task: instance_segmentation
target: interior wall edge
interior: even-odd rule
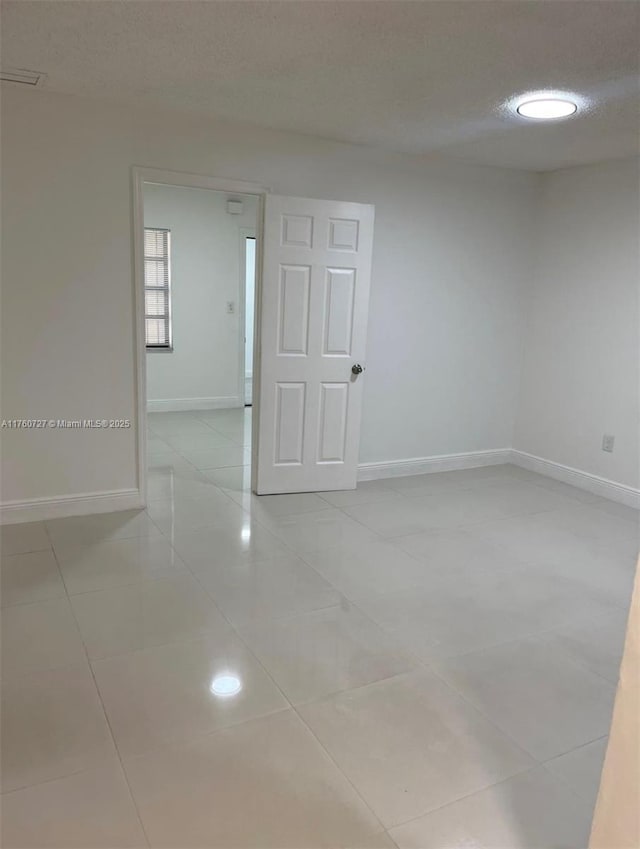
[[[531,236],[528,242],[529,255],[527,264],[528,268],[526,287],[523,297],[523,320],[519,354],[518,373],[511,431],[511,441],[514,446],[518,440],[521,411],[525,401],[524,395],[525,371],[529,340],[532,330],[536,286],[540,270],[540,254],[537,248],[542,233],[544,181],[545,173],[540,171],[536,176],[536,180],[534,192],[532,199],[532,213]]]

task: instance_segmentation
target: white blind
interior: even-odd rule
[[[145,306],[145,338],[147,348],[171,348],[170,286],[170,259],[169,255],[170,231],[165,229],[145,228],[144,237]]]

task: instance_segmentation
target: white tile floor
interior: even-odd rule
[[[443,849],[457,845],[494,849],[585,849],[605,746],[638,545],[638,513],[541,476],[506,466],[364,483],[354,492],[256,498],[249,490],[250,411],[151,414],[148,510],[2,528],[2,796],[4,848],[181,847],[325,849]],[[225,674],[240,679],[240,692],[222,697],[210,685]]]

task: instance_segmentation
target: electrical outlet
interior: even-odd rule
[[[612,453],[614,449],[614,443],[615,439],[614,435],[604,434],[602,441],[602,450],[609,453]]]
[[[232,314],[235,313],[235,302],[233,301],[227,301],[226,306],[226,310],[228,314]]]

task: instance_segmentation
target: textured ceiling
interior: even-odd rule
[[[640,3],[629,0],[443,0],[439,2],[298,0],[294,2],[238,0],[124,0],[3,0],[2,65],[45,71],[49,90],[187,110],[330,138],[418,154],[438,153],[475,162],[534,170],[546,170],[637,153],[639,132],[638,87],[640,22]],[[503,107],[512,96],[538,89],[567,89],[582,97],[585,107],[577,118],[545,125],[531,124]]]

